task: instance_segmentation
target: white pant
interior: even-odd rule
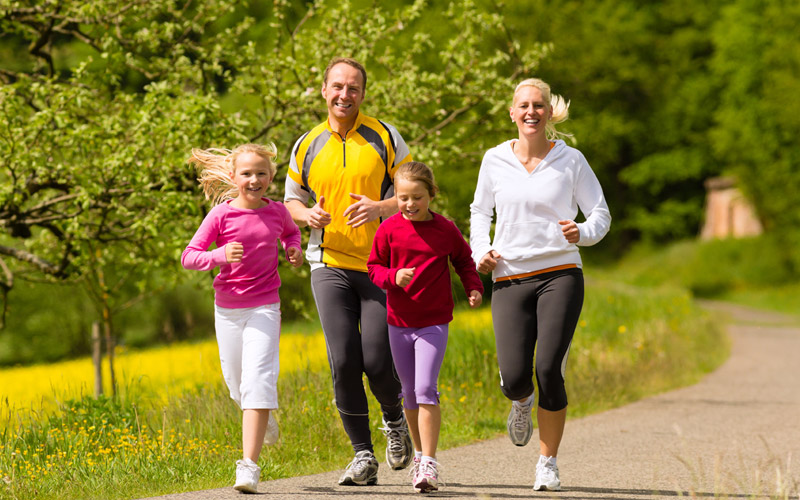
[[[241,409],[278,409],[277,382],[279,371],[279,343],[281,318],[279,302],[262,306],[247,308],[223,308],[215,305],[215,325],[222,372],[232,398]]]

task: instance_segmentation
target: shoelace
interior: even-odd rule
[[[388,447],[391,453],[398,453],[404,451],[404,437],[408,432],[405,427],[391,427],[387,424],[386,426],[380,428],[388,438]]]
[[[427,461],[419,463],[419,476],[427,477],[436,478],[437,482],[439,486],[446,486],[446,483],[442,480],[441,475],[443,467],[439,462],[431,462]]]
[[[548,461],[537,464],[537,473],[540,477],[545,478],[549,481],[555,478],[557,467]]]
[[[528,416],[525,411],[530,411],[530,408],[525,406],[514,403],[515,409],[515,417],[513,422],[513,426],[520,431],[526,431],[528,423]]]
[[[412,459],[412,464],[409,468],[408,474],[412,479],[416,479],[417,475],[420,465],[420,460],[415,457],[415,458]]]
[[[353,459],[350,464],[348,468],[352,470],[354,474],[359,475],[368,465],[370,461],[370,456],[366,455],[358,456]]]

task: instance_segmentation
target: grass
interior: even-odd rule
[[[78,398],[64,401],[54,410],[29,409],[12,413],[0,425],[0,498],[21,499],[135,498],[191,490],[229,486],[233,479],[233,462],[240,457],[240,415],[219,379],[167,391],[171,381],[156,378],[160,368],[142,363],[149,372],[147,379],[128,373],[124,394],[116,399]],[[571,352],[567,377],[571,418],[618,406],[654,393],[695,382],[722,362],[727,356],[727,340],[719,327],[692,303],[687,293],[670,289],[651,290],[594,279],[588,281],[586,302]],[[282,438],[278,444],[262,452],[262,480],[340,469],[351,457],[351,451],[332,401],[332,388],[327,368],[308,361],[325,347],[288,348],[282,342],[282,351],[301,352],[296,369],[282,371],[279,385]],[[458,311],[451,327],[450,342],[440,378],[443,425],[440,446],[448,448],[503,434],[508,403],[500,393],[489,307],[474,311]],[[373,436],[379,436],[380,417],[375,399],[370,397]],[[376,454],[383,455],[383,439],[376,439]],[[161,391],[140,388],[144,380]]]
[[[640,246],[634,249],[614,266],[604,270],[604,274],[617,280],[645,287],[660,287],[667,286],[686,289],[697,297],[729,301],[740,304],[795,315],[800,309],[800,277],[795,263],[788,257],[785,247],[769,235],[749,238],[705,241],[687,240],[662,247]]]

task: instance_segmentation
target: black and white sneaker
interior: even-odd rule
[[[401,414],[401,418],[393,422],[388,422],[383,418],[383,427],[380,428],[383,432],[387,439],[386,456],[386,460],[391,469],[396,470],[404,469],[409,466],[413,458],[414,454],[413,446],[405,416]]]
[[[377,478],[379,464],[373,453],[367,450],[356,452],[355,458],[348,464],[345,471],[339,480],[338,485],[356,485],[360,486],[377,484]]]

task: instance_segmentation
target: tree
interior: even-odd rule
[[[358,8],[355,1],[301,3],[277,0],[266,13],[264,6],[215,1],[175,3],[167,0],[118,2],[65,0],[44,2],[35,7],[4,6],[0,23],[6,44],[25,49],[10,68],[1,70],[0,113],[9,118],[0,124],[0,145],[6,153],[0,160],[0,253],[7,291],[15,278],[77,281],[87,288],[105,328],[108,357],[113,356],[114,314],[168,276],[178,279],[177,258],[203,215],[204,206],[185,160],[190,147],[227,147],[249,141],[277,143],[284,168],[294,140],[325,117],[320,92],[322,70],[333,55],[350,55],[364,61],[370,74],[365,111],[395,124],[410,144],[414,157],[429,162],[454,192],[474,187],[478,160],[490,135],[484,133],[506,105],[515,80],[535,67],[542,53],[538,44],[522,49],[505,23],[502,12],[482,10],[469,1],[436,13],[422,0],[406,6]],[[281,167],[269,195],[280,199],[286,169]],[[468,212],[462,204],[452,212],[463,220]],[[435,18],[437,31],[419,29]],[[439,197],[442,211],[449,211],[446,197]],[[260,23],[248,15],[254,12],[265,17]]]
[[[113,381],[114,314],[132,299],[120,293],[124,284],[134,282],[144,294],[154,270],[172,264],[187,232],[185,212],[196,211],[191,172],[183,167],[190,145],[210,143],[212,135],[218,140],[243,140],[236,117],[220,112],[213,80],[224,75],[225,56],[235,53],[238,32],[231,30],[208,34],[213,20],[228,10],[224,2],[204,2],[192,9],[174,10],[172,2],[133,2],[120,7],[114,2],[92,2],[45,2],[36,7],[4,7],[0,28],[18,46],[27,44],[29,57],[21,60],[20,69],[4,69],[0,75],[4,84],[0,92],[0,144],[6,153],[0,159],[0,225],[5,229],[0,244],[7,293],[16,275],[24,279],[73,280],[84,285],[96,306],[98,319],[102,322]]]
[[[795,250],[800,242],[800,213],[795,205],[796,194],[800,189],[800,150],[797,146],[797,138],[800,133],[800,101],[796,94],[800,79],[800,51],[795,28],[800,21],[800,6],[795,2],[783,1],[737,0],[724,8],[712,32],[716,49],[712,64],[715,77],[727,83],[721,93],[721,105],[713,115],[714,125],[710,135],[714,153],[740,181],[740,185],[753,201],[766,230],[775,235],[785,250],[785,264],[796,272],[800,269],[800,258]]]

